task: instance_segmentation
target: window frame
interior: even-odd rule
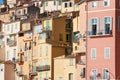
[[[97,52],[97,49],[95,48],[91,48],[91,60],[96,60],[97,53],[96,55]],[[96,57],[93,58],[92,54],[93,56],[92,50],[95,50],[95,54],[93,55]]]

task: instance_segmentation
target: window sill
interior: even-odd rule
[[[103,34],[99,35],[88,35],[88,37],[111,37],[113,35],[111,34],[106,34],[102,35]]]

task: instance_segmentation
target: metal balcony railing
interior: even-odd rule
[[[7,45],[12,46],[16,46],[17,42],[18,41],[13,40],[9,40],[7,43]]]
[[[107,35],[111,35],[112,34],[112,30],[100,30],[98,31],[94,30],[92,31],[88,31],[88,35],[91,36],[98,36]]]
[[[50,65],[44,65],[42,66],[38,66],[36,67],[36,71],[43,71],[50,70]]]

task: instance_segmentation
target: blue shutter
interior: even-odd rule
[[[97,18],[97,34],[99,31],[99,18]]]
[[[102,34],[105,34],[105,18],[102,18]]]

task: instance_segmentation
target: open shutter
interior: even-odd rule
[[[105,18],[102,18],[102,34],[105,34]]]
[[[97,18],[97,34],[99,31],[99,18]]]
[[[113,21],[111,16],[110,19],[110,30],[112,30],[113,24],[112,25]]]
[[[89,22],[89,35],[92,35],[92,19],[90,19]]]

